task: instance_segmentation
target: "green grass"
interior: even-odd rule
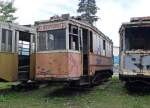
[[[0,82],[0,91],[2,89],[6,89],[11,87],[12,83],[8,82]]]
[[[4,94],[0,94],[0,108],[149,108],[150,106],[150,95],[144,95],[132,94],[128,93],[123,84],[118,79],[118,78],[113,77],[111,81],[105,83],[90,89],[72,89],[64,88],[61,86],[56,86],[52,85],[44,88],[39,88],[41,89],[25,92],[11,92]]]

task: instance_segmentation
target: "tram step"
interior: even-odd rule
[[[80,81],[80,85],[88,85],[90,83],[90,79],[88,75],[83,75],[85,76],[82,76]]]
[[[18,71],[18,79],[21,80],[28,80],[29,78],[29,71]]]
[[[30,73],[27,71],[19,71],[19,73]]]

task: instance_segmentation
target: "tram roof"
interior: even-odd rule
[[[128,22],[122,23],[121,28],[120,26],[119,32],[122,32],[125,28],[129,28],[134,27],[134,28],[143,27],[150,27],[150,17],[134,17],[130,19],[130,22]]]
[[[0,28],[4,28],[13,29],[20,31],[26,32],[34,34],[36,34],[36,28],[32,26],[32,27],[25,26],[16,24],[17,23],[7,22],[0,22]]]

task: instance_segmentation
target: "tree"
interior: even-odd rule
[[[4,2],[5,1],[0,1],[0,21],[12,21],[12,22],[18,18],[14,17],[14,15],[13,15],[16,11],[16,9],[13,5],[14,1],[13,0],[9,2],[8,1]]]
[[[78,6],[80,7],[77,9],[78,14],[79,13],[81,13],[80,17],[84,20],[88,21],[90,24],[94,24],[92,23],[98,20],[98,17],[96,15],[98,8],[96,5],[96,1],[94,0],[78,0],[80,1]]]

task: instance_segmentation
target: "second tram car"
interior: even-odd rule
[[[29,27],[23,26],[9,22],[0,22],[0,80],[5,81],[12,81],[10,82],[17,81],[27,81],[32,79],[32,80],[34,79],[35,67],[34,69],[35,63],[35,56],[34,56],[36,45],[35,47],[36,41],[36,29]]]
[[[39,81],[59,81],[68,82],[72,84],[78,84],[82,85],[87,84],[93,84],[103,80],[104,79],[112,76],[113,72],[112,70],[113,68],[113,44],[112,40],[111,40],[95,27],[81,20],[78,20],[74,18],[64,16],[60,17],[53,17],[49,20],[41,21],[34,22],[37,29],[37,40],[36,63],[36,68],[35,79]]]
[[[120,80],[124,81],[131,84],[133,81],[133,83],[136,82],[149,83],[150,81],[150,17],[139,17],[135,18],[132,18],[130,23],[123,23],[120,29],[120,74],[119,76]]]

